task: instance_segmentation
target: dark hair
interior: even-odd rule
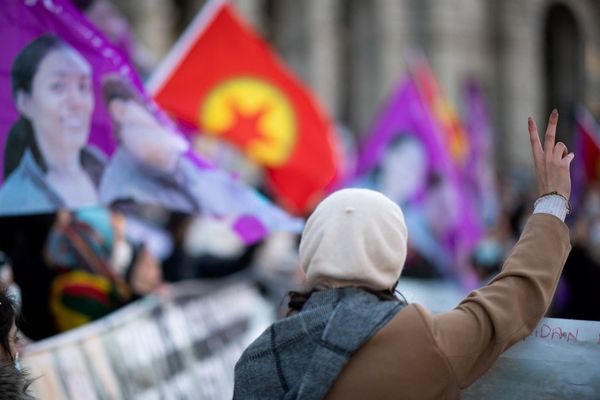
[[[45,34],[35,39],[26,46],[21,51],[15,58],[12,64],[11,70],[12,90],[13,99],[16,101],[18,93],[23,92],[27,94],[31,94],[33,80],[43,59],[51,52],[55,50],[69,47],[64,41],[57,36],[52,34]],[[31,122],[24,116],[20,114],[20,118],[13,125],[9,131],[4,150],[4,177],[5,179],[17,168],[26,149],[30,149],[35,160],[40,167],[45,171],[46,166],[36,141]]]
[[[28,393],[28,389],[32,381],[27,372],[21,371],[16,368],[13,363],[0,362],[0,398],[4,400],[36,400]]]
[[[288,294],[289,299],[288,306],[288,316],[293,313],[301,311],[305,304],[314,293],[320,291],[320,289],[314,289],[307,291],[289,291]],[[386,301],[396,301],[400,302],[402,301],[406,302],[406,300],[401,300],[397,298],[394,291],[390,289],[382,290],[375,290],[371,288],[365,287],[360,287],[358,288],[374,295],[381,300]]]
[[[134,100],[140,103],[144,103],[135,87],[125,78],[117,74],[109,74],[102,77],[102,90],[105,103],[108,104],[113,100],[117,99],[126,100]]]
[[[75,7],[84,12],[88,11],[95,2],[95,0],[71,0],[71,2]]]
[[[7,293],[6,288],[0,288],[0,342],[1,350],[6,354],[10,355],[12,360],[10,344],[10,331],[14,323],[17,324],[18,314],[13,300]]]
[[[33,40],[25,47],[21,51],[15,58],[11,68],[12,94],[15,99],[18,92],[23,91],[29,94],[31,93],[33,79],[42,60],[52,51],[63,48],[68,48],[68,46],[64,41],[54,34],[45,34]]]
[[[26,149],[30,149],[34,158],[42,170],[46,171],[45,163],[37,145],[33,132],[33,128],[29,120],[21,115],[18,120],[14,123],[10,129],[5,143],[4,154],[4,161],[3,176],[5,181],[9,176],[18,166]]]

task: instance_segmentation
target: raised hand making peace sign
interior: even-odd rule
[[[544,144],[542,148],[535,121],[530,117],[528,121],[528,127],[537,179],[538,191],[538,195],[542,196],[549,193],[556,192],[564,197],[568,201],[571,193],[570,164],[574,157],[574,153],[569,153],[565,144],[561,142],[555,143],[556,130],[558,119],[558,113],[555,108],[550,115],[545,135]]]

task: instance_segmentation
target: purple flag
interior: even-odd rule
[[[248,187],[199,157],[190,150],[189,144],[146,94],[142,83],[127,56],[109,42],[68,0],[6,0],[0,10],[0,34],[4,39],[0,46],[3,55],[0,61],[0,147],[0,215],[16,215],[52,212],[61,208],[73,208],[129,202],[158,205],[173,210],[210,215],[226,219],[243,240],[250,243],[275,230],[301,231],[302,221],[291,217]]]
[[[415,83],[410,79],[404,79],[396,89],[376,120],[360,152],[357,164],[357,175],[361,175],[370,170],[378,164],[384,151],[393,139],[403,134],[419,137],[422,141],[429,154],[429,167],[439,169],[445,167],[448,159],[438,132],[438,128],[429,110],[421,99]]]
[[[481,228],[469,202],[462,180],[442,139],[440,129],[430,109],[422,99],[414,82],[410,79],[405,79],[400,84],[377,118],[361,150],[357,165],[357,177],[368,176],[368,184],[381,191],[403,207],[409,231],[409,240],[415,248],[437,265],[444,273],[464,278],[468,255],[481,233]]]
[[[479,85],[473,80],[469,80],[464,88],[464,96],[466,117],[465,124],[470,147],[465,166],[464,174],[468,190],[472,193],[473,199],[481,217],[486,224],[493,225],[498,217],[499,209],[499,202],[494,168],[493,149],[493,131],[483,93]]]

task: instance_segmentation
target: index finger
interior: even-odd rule
[[[528,117],[528,129],[530,137],[531,147],[534,159],[536,166],[538,161],[543,161],[544,150],[542,148],[538,133],[537,126],[535,122],[532,117]]]
[[[558,111],[554,108],[549,118],[547,129],[545,134],[544,147],[544,153],[548,156],[552,154],[554,149],[556,133],[556,129],[558,120]]]

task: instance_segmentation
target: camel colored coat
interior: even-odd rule
[[[536,326],[549,306],[570,248],[568,227],[559,219],[549,214],[534,214],[529,220],[519,241],[506,261],[501,272],[485,287],[471,293],[454,310],[435,315],[416,303],[405,307],[369,341],[356,352],[335,382],[327,397],[328,400],[378,399],[457,399],[461,389],[466,388],[481,376],[507,348],[528,335]]]

